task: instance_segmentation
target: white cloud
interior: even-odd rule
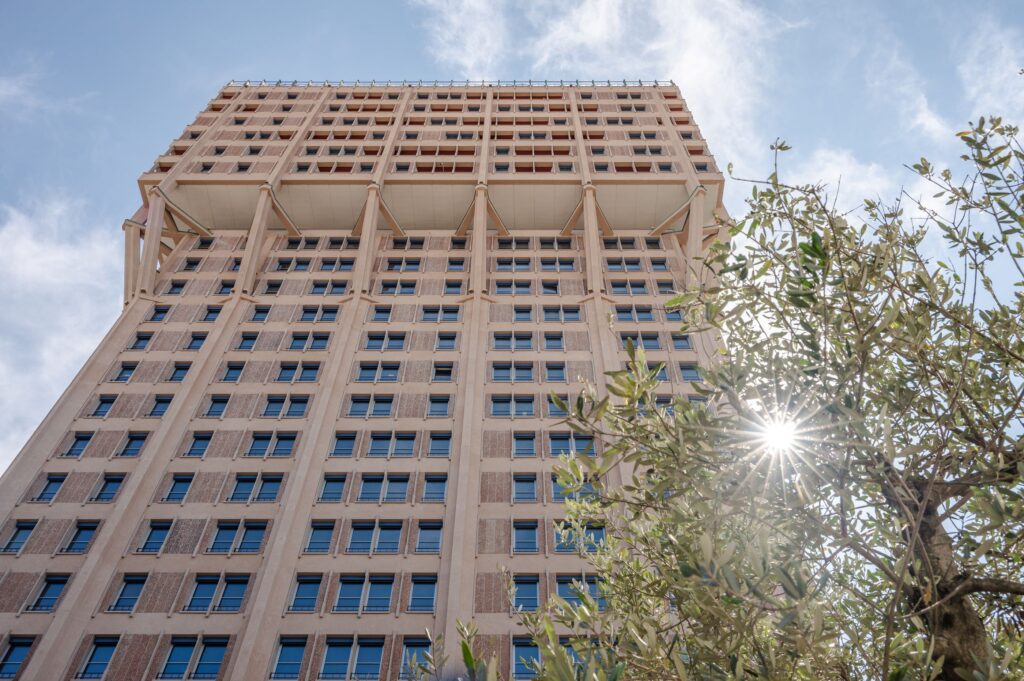
[[[874,50],[866,63],[866,79],[869,92],[886,107],[892,107],[897,117],[901,129],[918,133],[933,142],[948,143],[953,139],[953,129],[932,107],[925,92],[923,79],[913,65],[908,61],[898,43],[892,38],[887,38],[883,36],[878,37]]]
[[[791,166],[783,164],[780,173],[780,179],[787,184],[825,184],[830,201],[836,201],[837,208],[843,211],[855,209],[862,205],[863,199],[875,199],[880,197],[886,203],[897,198],[898,187],[896,178],[887,170],[877,163],[860,161],[850,149],[819,148]]]
[[[575,78],[672,80],[677,83],[723,170],[728,163],[734,163],[738,174],[758,172],[763,169],[770,137],[760,129],[774,76],[773,41],[782,31],[793,27],[745,0],[704,3],[694,0],[657,0],[648,6],[621,0],[579,0],[574,3],[549,3],[528,13],[535,37],[528,42],[528,53],[534,55],[533,72],[538,76],[564,75]]]
[[[415,0],[417,4],[429,9],[429,17],[426,24],[430,37],[430,48],[435,59],[442,63],[450,65],[464,78],[471,80],[496,79],[503,75],[498,72],[506,55],[506,24],[504,14],[504,3],[500,0]]]
[[[970,105],[972,117],[998,115],[1017,125],[1024,125],[1024,77],[1018,74],[1024,66],[1024,31],[999,23],[987,17],[976,25],[962,51],[962,59],[957,69]]]
[[[18,208],[0,204],[0,251],[5,257],[4,283],[0,293],[0,373],[0,439],[0,471],[4,470],[88,357],[119,312],[121,291],[121,241],[108,223],[100,227],[84,219],[85,203],[59,198]]]

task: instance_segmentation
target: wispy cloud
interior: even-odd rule
[[[496,79],[502,76],[500,72],[503,61],[507,58],[507,32],[504,0],[414,0],[416,4],[429,10],[426,26],[429,33],[429,49],[436,60],[453,68],[465,78],[471,80]]]
[[[5,277],[0,297],[0,384],[5,387],[0,393],[0,471],[4,470],[88,357],[119,311],[121,275],[118,241],[110,225],[99,226],[82,219],[87,207],[83,202],[60,198],[19,207],[0,205],[0,251],[5,257]]]
[[[782,180],[790,184],[824,184],[830,200],[842,211],[857,209],[865,199],[882,199],[885,203],[897,198],[898,180],[891,172],[878,163],[862,161],[850,149],[819,147],[809,154],[781,171]]]
[[[997,23],[991,18],[985,18],[978,23],[970,34],[962,51],[962,58],[957,70],[970,106],[971,116],[987,115],[1000,115],[1017,125],[1024,125],[1024,77],[1019,74],[1024,65],[1024,32],[1017,28]]]
[[[865,77],[869,93],[880,103],[894,111],[899,126],[902,130],[920,134],[930,142],[947,143],[953,139],[953,127],[935,111],[926,94],[924,80],[906,56],[902,47],[894,38],[881,31],[873,50],[866,63]]]
[[[75,112],[83,102],[92,97],[93,93],[84,93],[72,96],[47,94],[43,90],[45,80],[43,71],[34,63],[19,73],[0,75],[0,118],[5,117],[21,121],[30,119],[40,112]]]

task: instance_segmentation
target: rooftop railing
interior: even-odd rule
[[[675,86],[674,81],[654,80],[498,80],[493,81],[483,80],[459,80],[381,81],[303,81],[233,80],[227,83],[226,87],[444,87],[668,87]]]

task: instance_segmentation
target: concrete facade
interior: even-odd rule
[[[125,309],[0,482],[0,677],[30,680],[198,678],[399,679],[405,650],[415,650],[427,628],[456,642],[455,621],[476,621],[482,646],[499,654],[506,677],[515,675],[513,646],[522,644],[500,572],[506,567],[542,600],[570,578],[585,579],[586,560],[558,547],[554,527],[564,512],[550,475],[560,451],[576,445],[547,396],[570,395],[625,363],[624,337],[642,339],[651,360],[665,362],[664,396],[691,395],[692,370],[714,350],[706,339],[683,337],[663,302],[693,281],[690,266],[718,233],[723,180],[677,87],[667,83],[461,84],[245,83],[228,83],[138,181],[144,204],[125,224]]]

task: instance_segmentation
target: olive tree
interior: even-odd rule
[[[720,339],[721,351],[702,371],[701,402],[677,397],[669,408],[656,404],[657,378],[640,349],[632,351],[629,369],[609,374],[606,390],[587,389],[569,408],[571,428],[596,437],[598,454],[569,458],[559,472],[566,486],[594,485],[595,494],[567,504],[568,532],[599,521],[608,527],[604,547],[587,555],[603,584],[601,603],[583,589],[573,603],[554,598],[544,612],[521,615],[542,648],[539,676],[545,679],[962,679],[1024,678],[1024,502],[1024,155],[1015,128],[998,119],[981,120],[959,135],[965,147],[963,180],[923,160],[911,169],[934,191],[923,202],[904,194],[891,203],[867,200],[859,213],[843,215],[831,204],[824,187],[786,185],[777,164],[786,144],[775,144],[776,170],[765,182],[752,182],[747,216],[728,225],[734,238],[711,249],[700,266],[699,282],[670,303],[684,311],[684,332]],[[626,476],[627,485],[604,485],[613,469]]]

